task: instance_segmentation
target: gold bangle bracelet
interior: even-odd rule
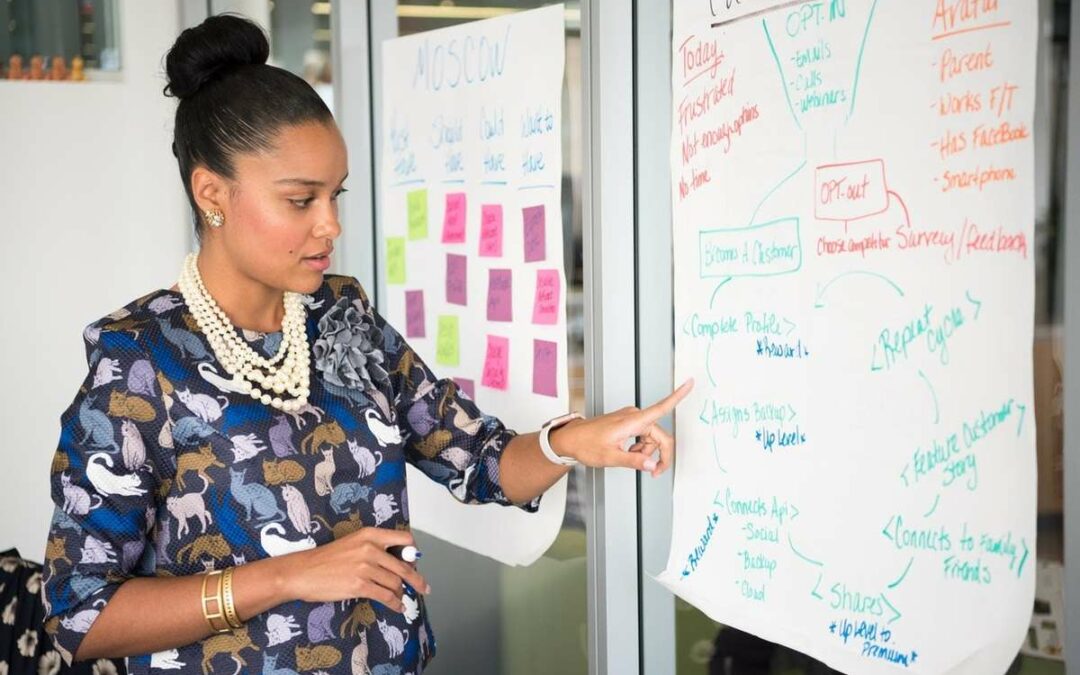
[[[202,583],[201,604],[204,617],[212,632],[219,634],[231,631],[223,610],[224,601],[223,603],[221,571],[216,570],[205,574]],[[213,576],[218,577],[217,590],[213,596],[208,596],[206,591],[209,579]],[[210,603],[212,600],[216,605],[215,613],[210,611]],[[215,625],[215,620],[220,621],[224,624],[221,628]]]
[[[233,575],[235,568],[229,568],[223,573],[222,580],[224,607],[225,618],[231,629],[237,629],[242,627],[242,622],[240,621],[235,607],[233,589]]]

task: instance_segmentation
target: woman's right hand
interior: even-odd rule
[[[288,559],[286,585],[292,598],[307,602],[331,602],[359,598],[372,599],[400,613],[404,611],[402,601],[403,581],[424,595],[430,593],[430,586],[414,567],[386,551],[387,547],[415,545],[411,532],[371,527],[365,527],[330,543],[312,549],[283,556]]]

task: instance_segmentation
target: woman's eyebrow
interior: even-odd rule
[[[325,185],[325,183],[318,180],[299,178],[283,178],[275,181],[275,184],[287,184],[298,185],[306,187],[321,187]],[[348,176],[348,172],[339,182],[339,183],[343,182]]]

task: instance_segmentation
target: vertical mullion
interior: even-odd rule
[[[671,0],[638,0],[634,59],[636,91],[646,93],[635,100],[637,166],[637,298],[639,354],[639,400],[643,406],[668,394],[673,384],[673,299],[672,286],[673,262],[671,216],[670,141],[671,119]],[[642,475],[640,492],[641,672],[651,675],[673,675],[675,671],[675,596],[650,577],[665,568],[671,529],[672,507],[672,472],[654,481]],[[671,430],[670,416],[661,423]]]
[[[1080,587],[1080,535],[1069,536],[1070,523],[1074,533],[1080,532],[1076,524],[1080,522],[1080,8],[1073,4],[1071,11],[1068,96],[1067,143],[1064,235],[1063,278],[1064,329],[1063,336],[1064,493],[1065,553],[1065,626],[1070,627],[1065,642],[1065,662],[1067,671],[1080,671]]]
[[[341,206],[340,213],[343,230],[341,240],[341,272],[356,277],[366,289],[373,290],[376,277],[375,251],[374,197],[376,164],[373,150],[372,101],[372,73],[369,47],[371,39],[366,0],[333,0],[331,8],[331,29],[333,37],[331,42],[335,116],[349,151],[349,195]],[[345,64],[349,65],[347,78]]]
[[[635,404],[636,360],[634,275],[633,64],[629,57],[633,48],[633,7],[625,0],[582,0],[582,23],[585,141],[584,200],[585,319],[587,401],[590,414],[599,414]],[[640,672],[638,616],[637,475],[627,470],[589,471],[587,483],[591,510],[587,531],[590,652],[590,673],[635,673]]]

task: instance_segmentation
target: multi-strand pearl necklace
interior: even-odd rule
[[[282,324],[282,341],[276,354],[271,359],[261,356],[237,334],[235,327],[205,288],[198,270],[196,253],[186,257],[178,284],[186,305],[209,342],[219,363],[232,377],[233,384],[238,390],[267,405],[290,413],[306,406],[310,394],[309,383],[310,364],[309,347],[306,331],[306,310],[302,294],[290,292],[284,294],[284,316]],[[291,397],[281,398],[287,392]]]

